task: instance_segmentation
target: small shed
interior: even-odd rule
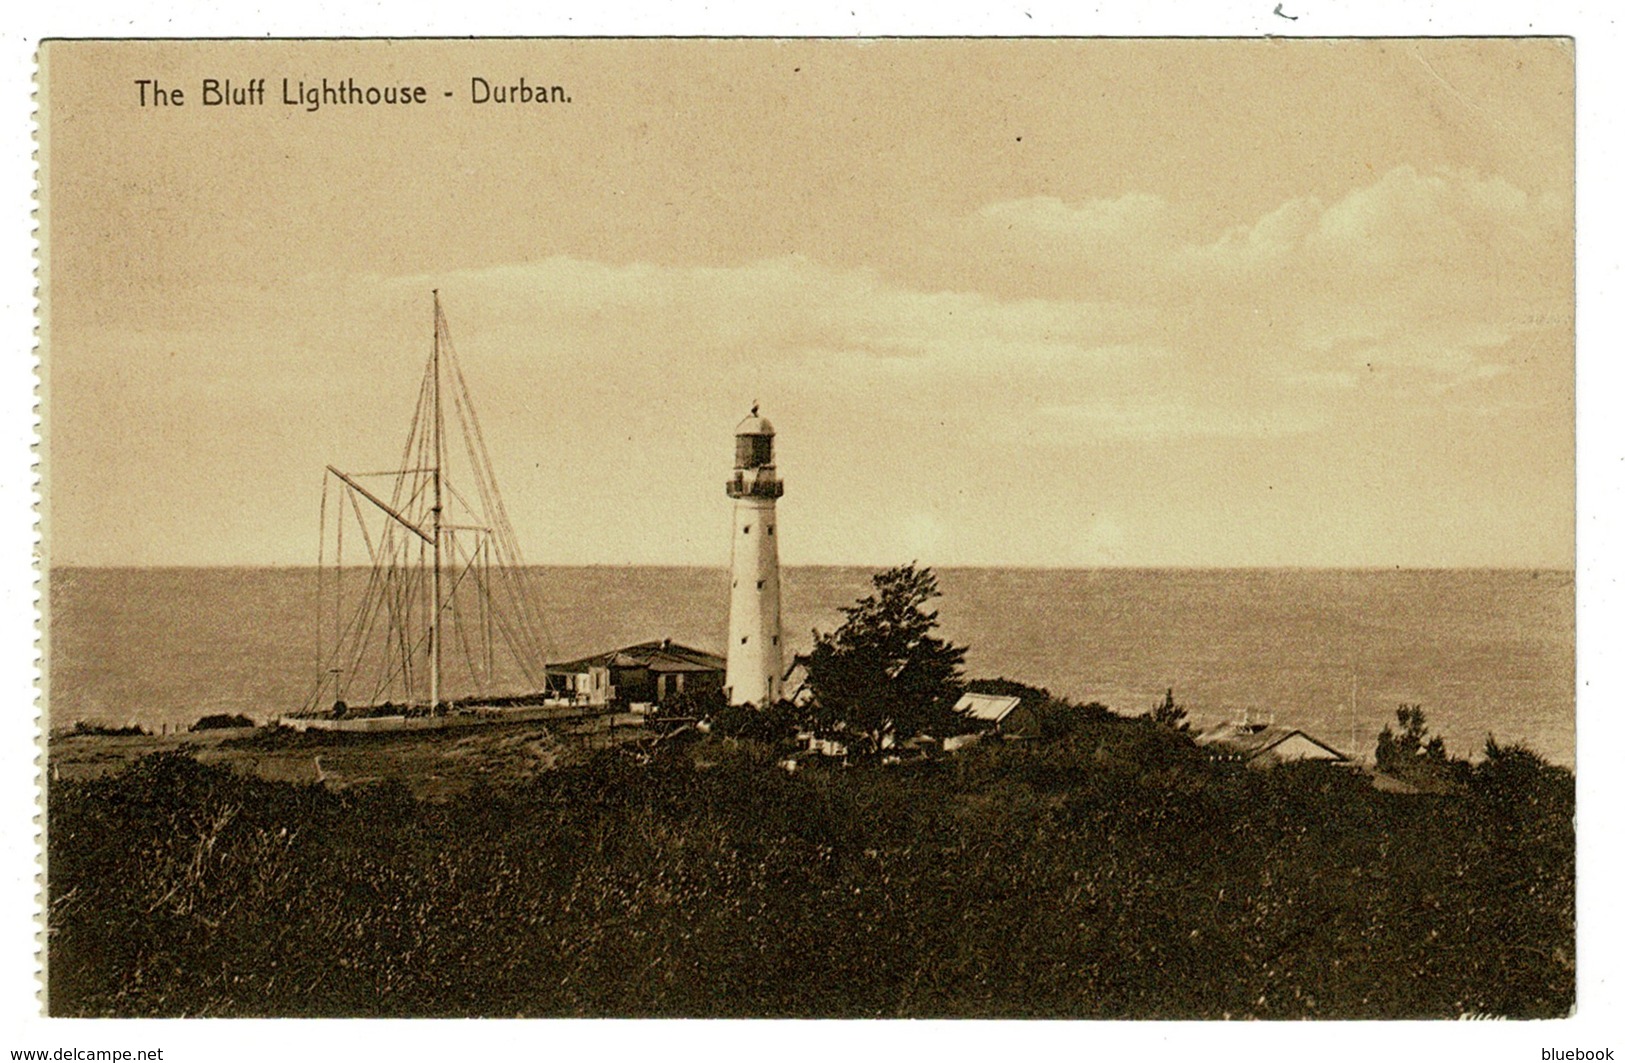
[[[1038,738],[1041,733],[1041,721],[1035,708],[1025,703],[1022,697],[974,693],[966,693],[955,703],[954,710],[962,715],[978,722],[1008,738]]]

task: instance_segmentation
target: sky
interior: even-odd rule
[[[1417,41],[750,41],[57,43],[45,47],[42,84],[45,549],[52,564],[313,564],[323,468],[382,469],[397,463],[430,344],[430,291],[438,288],[520,542],[535,564],[726,564],[733,427],[756,401],[778,428],[781,554],[787,564],[1113,566],[1574,566],[1573,51],[1566,41],[1468,39]],[[429,86],[433,104],[412,108],[283,107],[279,83],[322,79]],[[570,104],[476,106],[466,100],[472,78],[565,86]],[[202,78],[269,79],[267,105],[199,107]],[[186,90],[184,107],[141,107],[139,78]]]

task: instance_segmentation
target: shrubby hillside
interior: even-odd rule
[[[257,780],[175,755],[149,757],[114,777],[53,784],[49,799],[50,1009],[56,1015],[1024,1016],[1128,1018],[1564,1016],[1574,1001],[1573,777],[1523,750],[1495,747],[1448,793],[1380,794],[1355,774],[1303,764],[1264,772],[1206,761],[1183,732],[1090,709],[1049,742],[985,747],[918,764],[783,771],[762,743],[712,738],[639,762],[617,750],[500,790],[479,790],[442,803],[418,801],[398,784],[342,791]]]

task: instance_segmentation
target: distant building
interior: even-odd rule
[[[1347,763],[1350,758],[1331,746],[1299,729],[1268,723],[1260,723],[1244,720],[1224,724],[1196,736],[1195,742],[1215,759],[1242,762],[1254,767],[1270,767],[1284,762],[1315,761]]]
[[[721,692],[727,662],[718,655],[668,641],[646,642],[560,664],[548,665],[549,691],[583,704],[596,705],[647,703],[660,704],[680,693]]]
[[[954,704],[955,711],[971,719],[981,722],[1005,737],[1016,738],[1036,738],[1041,736],[1041,720],[1035,707],[1024,703],[1021,697],[974,693],[966,693]]]

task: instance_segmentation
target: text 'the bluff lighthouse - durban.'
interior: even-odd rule
[[[432,91],[426,84],[360,84],[353,78],[307,80],[284,77],[276,80],[258,77],[246,79],[204,78],[194,86],[165,83],[156,78],[135,79],[139,106],[146,108],[166,108],[199,105],[205,107],[250,107],[278,105],[316,112],[324,107],[425,105],[437,99],[459,100],[454,90]],[[571,104],[570,93],[561,85],[532,84],[525,76],[511,81],[494,81],[481,75],[469,78],[468,94],[459,101],[475,104]]]

